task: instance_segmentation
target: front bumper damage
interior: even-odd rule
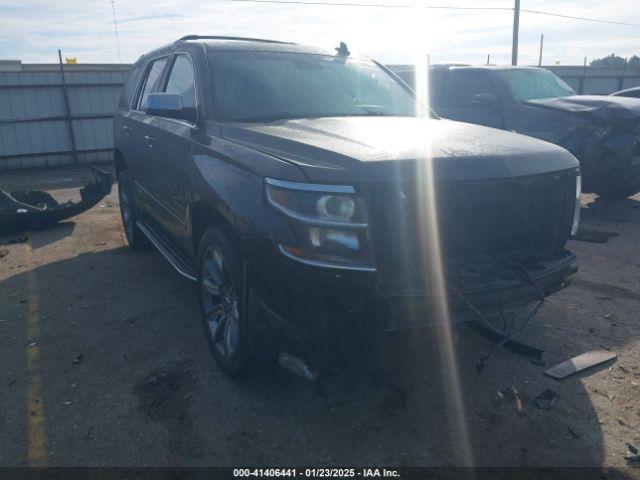
[[[111,192],[113,182],[110,174],[90,164],[93,175],[93,180],[78,191],[82,199],[78,202],[71,201],[61,204],[48,193],[40,190],[24,190],[8,192],[0,189],[0,232],[6,232],[33,229],[47,228],[61,221],[77,215],[93,207]]]
[[[570,151],[579,159],[582,171],[583,189],[584,193],[604,193],[612,191],[623,190],[636,187],[640,190],[640,127],[631,128],[625,124],[615,124],[610,127],[611,131],[601,137],[594,135],[594,127],[592,126],[574,129],[564,135],[559,144]]]
[[[468,323],[487,339],[516,352],[540,359],[542,351],[523,343],[514,330],[502,330],[504,316],[520,315],[540,300],[540,290],[546,297],[568,286],[572,275],[576,272],[575,257],[567,251],[555,256],[549,256],[527,264],[526,258],[521,258],[525,274],[521,275],[512,270],[509,276],[504,268],[499,278],[488,279],[492,272],[481,278],[468,272],[456,275],[450,270],[445,277],[446,292],[431,291],[424,284],[407,289],[399,283],[392,287],[376,273],[349,273],[330,271],[305,266],[265,252],[248,263],[249,309],[249,328],[253,349],[261,356],[274,358],[283,351],[303,359],[314,369],[332,367],[354,343],[375,345],[389,333],[433,326],[440,322]],[[438,305],[447,305],[447,314],[444,318]],[[273,274],[264,272],[277,272],[277,281]]]

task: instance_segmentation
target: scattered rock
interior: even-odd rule
[[[0,258],[7,256],[10,253],[8,249],[0,249]]]
[[[535,403],[537,407],[544,410],[548,410],[555,404],[557,396],[555,392],[549,389],[545,389],[542,393],[535,397]]]
[[[83,353],[81,353],[74,357],[74,358],[71,363],[74,364],[79,364],[84,360],[84,356]]]

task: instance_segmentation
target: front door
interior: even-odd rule
[[[177,247],[187,253],[191,246],[188,237],[187,207],[189,200],[188,178],[192,151],[192,138],[196,127],[195,123],[182,120],[152,116],[148,122],[149,134],[153,139],[153,145],[149,147],[152,152],[149,165],[151,170],[149,186],[162,207],[157,219],[168,239]],[[188,53],[177,53],[171,60],[166,80],[160,91],[180,95],[183,107],[197,108],[195,79],[193,61]]]

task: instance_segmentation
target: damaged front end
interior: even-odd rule
[[[420,206],[419,192],[411,185],[378,189],[370,197],[373,212],[377,212],[375,236],[379,270],[378,291],[388,330],[400,330],[440,321],[462,322],[471,321],[489,338],[516,351],[538,357],[542,352],[519,343],[513,337],[529,323],[546,297],[568,285],[570,276],[576,272],[575,257],[564,248],[570,234],[577,229],[577,216],[579,212],[580,176],[573,170],[509,179],[441,183],[437,185],[435,197],[438,212],[434,223]],[[440,259],[434,257],[434,251],[424,236],[436,228],[439,240]],[[445,296],[450,315],[447,319],[434,318],[435,306]],[[436,275],[443,279],[445,291],[436,291]],[[522,319],[518,325],[511,321],[516,315]]]
[[[558,143],[569,150],[580,160],[583,174],[585,192],[593,192],[601,195],[614,194],[621,191],[621,197],[633,194],[640,190],[640,123],[636,120],[620,120],[612,123],[602,124],[595,124],[590,122],[568,130],[563,134]]]
[[[93,207],[111,192],[113,181],[110,174],[90,165],[93,175],[93,180],[79,190],[81,199],[79,202],[69,201],[65,203],[59,203],[49,193],[39,190],[21,190],[9,192],[0,189],[0,232],[4,233],[12,231],[47,228],[61,221],[77,215]]]
[[[572,229],[576,227],[576,207],[579,203],[579,176],[576,166],[562,171],[496,179],[436,182],[435,219],[431,217],[424,194],[425,182],[413,180],[370,184],[358,189],[368,208],[369,239],[375,252],[375,268],[366,270],[322,268],[281,255],[269,254],[270,246],[257,241],[245,247],[252,264],[247,273],[250,289],[250,328],[256,345],[276,345],[276,352],[283,351],[306,361],[315,368],[339,362],[343,351],[375,344],[388,333],[433,326],[439,323],[468,323],[497,345],[539,359],[543,352],[520,341],[520,335],[532,321],[546,297],[568,286],[572,275],[577,271],[574,255],[564,248]],[[436,231],[439,247],[435,251],[426,237]]]
[[[548,111],[550,115],[548,125],[561,127],[546,139],[567,149],[580,161],[582,172],[584,192],[613,197],[625,197],[640,191],[640,103],[637,99],[593,96],[572,96],[559,98],[530,100],[528,105]]]

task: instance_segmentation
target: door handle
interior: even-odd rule
[[[145,135],[144,137],[150,147],[154,146],[156,142],[156,138],[148,135]]]
[[[129,136],[131,134],[132,130],[132,128],[126,125],[124,125],[123,124],[122,129],[125,135]]]

